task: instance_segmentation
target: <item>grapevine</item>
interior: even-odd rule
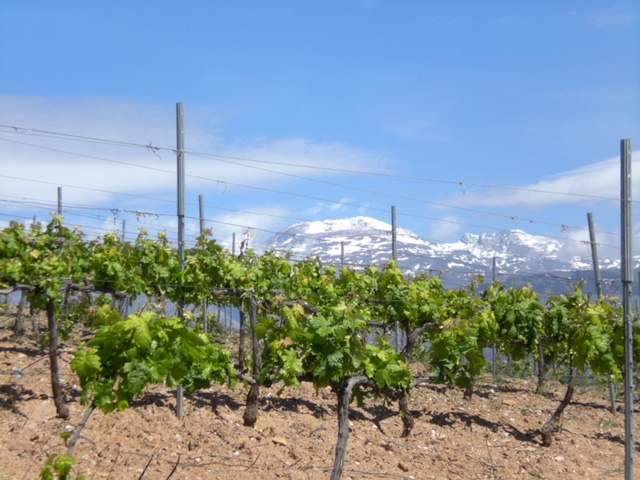
[[[408,435],[414,423],[407,406],[413,380],[408,366],[418,346],[426,345],[430,376],[433,382],[463,388],[469,400],[476,380],[487,368],[483,350],[492,344],[517,361],[534,355],[539,365],[539,389],[543,386],[546,360],[567,371],[570,380],[564,400],[540,432],[546,446],[572,398],[576,371],[622,378],[624,362],[622,316],[616,299],[606,297],[593,303],[577,286],[572,294],[551,296],[545,305],[531,287],[506,288],[496,282],[480,295],[480,278],[461,289],[445,289],[437,276],[406,277],[394,261],[380,268],[336,269],[313,258],[295,263],[271,253],[260,255],[247,249],[237,258],[204,235],[185,254],[184,269],[164,233],[152,240],[142,231],[134,243],[124,243],[113,233],[88,242],[80,231],[65,228],[61,217],[54,217],[46,227],[35,223],[30,230],[15,222],[0,233],[0,289],[22,290],[34,311],[47,312],[52,391],[59,416],[67,416],[57,373],[57,338],[78,318],[68,300],[75,294],[87,297],[95,336],[77,350],[71,367],[81,381],[83,403],[108,413],[125,409],[152,383],[172,388],[181,383],[189,393],[209,386],[212,382],[233,384],[238,379],[248,384],[244,424],[251,427],[257,423],[260,387],[278,383],[294,387],[307,380],[318,389],[329,386],[336,396],[339,426],[332,479],[341,478],[348,435],[348,407],[353,396],[361,403],[367,395],[384,396],[398,402],[404,426],[403,435]],[[188,326],[192,316],[189,309],[205,304],[232,305],[242,311],[237,363],[233,366],[230,353],[218,346],[212,337]],[[391,346],[387,335],[397,322],[407,340],[400,353]],[[141,296],[147,302],[133,315],[124,314],[125,307]],[[169,316],[165,306],[170,303],[178,306],[185,319]],[[634,328],[636,350],[640,350],[640,329]],[[247,334],[251,351],[244,352]]]

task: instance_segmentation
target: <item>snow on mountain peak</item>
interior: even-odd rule
[[[552,254],[556,254],[562,246],[562,242],[551,239],[547,237],[532,235],[518,229],[505,232],[476,234],[467,234],[462,237],[460,242],[467,245],[472,249],[478,249],[497,254],[502,254],[515,249],[523,251],[530,250],[541,253]]]
[[[513,276],[513,280],[517,285],[524,281],[538,281],[545,292],[550,281],[558,283],[558,288],[566,289],[566,281],[584,281],[585,272],[592,268],[589,252],[568,258],[563,240],[529,234],[521,230],[463,235],[458,242],[437,244],[426,241],[410,230],[398,228],[396,232],[396,259],[401,268],[418,273],[457,275],[487,274],[496,270],[502,281],[506,281],[509,275]],[[265,244],[266,249],[286,253],[296,259],[319,257],[323,263],[359,267],[385,264],[392,258],[392,225],[367,217],[355,217],[343,219],[297,223],[275,235]],[[600,259],[601,271],[611,276],[620,268],[619,261],[606,259]]]
[[[372,218],[360,216],[351,218],[333,220],[329,220],[298,223],[289,228],[296,228],[305,234],[310,235],[314,235],[328,233],[333,233],[347,230],[351,231],[356,230],[390,230],[390,226],[384,222],[376,220]]]
[[[297,223],[287,228],[274,237],[298,235],[299,236],[313,237],[332,236],[341,234],[347,234],[350,236],[361,234],[367,234],[379,236],[389,235],[389,241],[392,229],[390,224],[369,217],[361,216],[350,218]],[[396,233],[399,240],[402,236],[403,241],[410,243],[421,242],[426,242],[412,231],[401,228],[397,228]]]
[[[514,272],[547,273],[554,271],[566,271],[587,270],[591,268],[589,252],[567,260],[563,240],[529,234],[521,230],[463,235],[458,242],[437,244],[426,241],[412,231],[398,228],[396,232],[396,258],[402,268],[417,271],[446,271],[457,270],[485,273],[492,268],[493,257],[497,259],[497,264],[500,268]],[[328,263],[343,262],[348,265],[381,265],[391,260],[392,250],[391,225],[372,218],[360,216],[351,218],[298,223],[273,236],[266,244],[266,249],[293,254],[296,258],[317,257]],[[602,259],[601,268],[609,270],[616,268],[618,263]]]

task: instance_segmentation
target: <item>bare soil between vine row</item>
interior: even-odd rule
[[[353,403],[344,479],[618,479],[624,477],[624,414],[612,415],[603,387],[579,387],[551,447],[542,447],[538,431],[557,406],[564,393],[564,385],[552,381],[543,395],[535,393],[536,380],[485,377],[478,385],[472,401],[463,400],[461,391],[423,382],[412,391],[410,408],[417,421],[410,438],[401,438],[402,424],[395,405],[369,398],[362,409]],[[185,418],[181,421],[175,416],[175,392],[155,385],[127,411],[105,415],[96,410],[89,420],[76,447],[74,475],[97,479],[280,479],[327,479],[330,475],[337,435],[336,399],[328,388],[317,392],[308,383],[298,389],[288,388],[278,397],[279,385],[261,389],[260,412],[256,428],[243,427],[242,420],[246,390],[240,383],[233,389],[219,385],[185,398]],[[75,347],[69,341],[61,348],[62,377],[72,414],[68,422],[57,418],[51,394],[47,354],[37,349],[29,338],[12,339],[11,318],[1,317],[0,328],[0,479],[36,479],[49,454],[67,451],[60,434],[75,429],[86,409],[79,404],[78,378],[68,369]],[[416,374],[424,374],[424,367],[415,365]],[[640,479],[640,469],[636,460],[636,477]],[[635,430],[640,425],[636,411]]]

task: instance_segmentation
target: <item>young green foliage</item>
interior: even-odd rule
[[[442,323],[442,330],[432,330],[427,339],[431,345],[428,355],[432,379],[437,383],[453,385],[463,388],[469,387],[479,375],[483,373],[486,367],[486,362],[483,350],[493,342],[497,328],[493,315],[475,295],[472,289],[448,290],[443,293],[440,303],[440,310],[445,319]]]
[[[295,296],[300,300],[296,303],[283,304],[273,311],[271,316],[261,318],[258,328],[258,336],[266,342],[263,357],[262,381],[268,377],[271,381],[283,380],[285,384],[297,386],[301,376],[309,377],[317,388],[343,383],[353,375],[365,374],[381,389],[408,389],[411,379],[408,367],[403,357],[397,353],[384,337],[378,337],[374,345],[366,342],[372,332],[368,320],[371,316],[371,304],[368,295],[375,283],[370,281],[370,275],[343,269],[339,278],[333,268],[325,268],[318,260],[297,263],[291,271],[294,277]],[[302,303],[313,306],[313,309],[303,307]]]
[[[54,454],[49,457],[40,473],[40,479],[43,480],[66,479],[69,475],[76,462],[74,458],[67,455]]]
[[[494,314],[498,325],[497,340],[501,352],[515,360],[523,360],[528,355],[536,353],[538,344],[542,335],[543,321],[545,310],[537,293],[529,285],[518,289],[512,288],[506,288],[495,282],[483,295],[482,299],[487,303]]]
[[[190,330],[179,318],[161,318],[150,312],[122,318],[105,305],[99,310],[98,321],[101,325],[94,339],[89,342],[88,347],[77,350],[71,365],[72,370],[78,375],[83,392],[82,400],[85,404],[90,399],[104,412],[127,409],[135,397],[142,395],[146,386],[152,383],[163,383],[171,389],[182,383],[187,393],[210,386],[211,381],[234,384],[236,377],[228,352],[212,342],[209,336]]]

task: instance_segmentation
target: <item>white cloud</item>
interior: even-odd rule
[[[348,204],[353,200],[349,198],[344,198],[330,206],[330,210],[333,212],[342,211],[348,208]]]
[[[441,127],[437,125],[433,119],[429,118],[412,118],[400,117],[389,123],[384,125],[385,129],[403,139],[434,142],[446,142],[450,137],[442,132]]]
[[[325,202],[316,202],[315,204],[310,207],[306,210],[307,213],[312,215],[316,215],[324,211],[325,207]]]
[[[310,207],[306,209],[306,212],[311,215],[317,215],[323,213],[348,212],[352,208],[351,202],[354,201],[350,198],[345,197],[336,202],[330,203],[322,201],[319,201],[315,203]],[[366,208],[361,207],[357,209],[360,214],[366,214]]]
[[[591,249],[589,232],[586,230],[569,230],[562,232],[561,237],[563,241],[563,246],[558,253],[559,257],[567,261],[576,256],[584,258],[589,258],[591,255]],[[598,250],[600,255],[604,254],[603,247],[610,240],[609,235],[606,235],[607,239],[605,239],[605,234],[599,231],[597,240]]]
[[[226,249],[231,250],[234,232],[236,239],[236,252],[238,254],[241,242],[247,240],[250,248],[260,250],[262,242],[266,240],[285,226],[292,222],[286,218],[291,213],[287,206],[275,205],[264,205],[249,208],[243,211],[219,215],[206,224],[206,228],[211,229],[213,238]]]
[[[323,177],[336,173],[336,170],[354,170],[366,168],[370,170],[377,165],[384,165],[385,159],[379,154],[355,149],[338,142],[328,142],[318,143],[306,138],[273,139],[255,139],[244,142],[240,145],[222,145],[217,152],[220,156],[198,164],[194,171],[194,175],[211,171],[212,164],[221,170],[220,178],[229,182],[252,182],[260,184]],[[202,173],[197,168],[203,168]]]
[[[1,138],[3,166],[2,174],[12,178],[0,177],[3,195],[25,199],[35,199],[55,203],[57,186],[63,187],[63,204],[93,205],[123,199],[114,193],[128,193],[130,201],[137,195],[148,196],[170,191],[175,183],[175,175],[153,169],[175,170],[174,154],[161,159],[146,149],[101,144],[90,141],[73,141],[33,130],[64,133],[93,138],[110,139],[126,142],[170,146],[165,140],[175,138],[175,112],[152,105],[99,101],[93,102],[69,101],[3,96],[0,100],[0,124],[21,127],[17,129],[2,129]],[[123,163],[139,165],[134,167]]]
[[[504,206],[515,207],[550,207],[555,205],[572,204],[592,204],[603,201],[619,201],[620,195],[620,158],[612,158],[604,161],[584,166],[574,170],[557,174],[550,178],[534,183],[508,189],[495,189],[489,188],[480,190],[476,187],[468,187],[462,197],[458,197],[454,202],[459,205],[487,206],[496,207]],[[635,151],[633,155],[633,163],[632,170],[637,171],[640,167],[640,151]],[[633,179],[633,191],[640,191],[640,176],[636,175]]]
[[[368,204],[364,204],[358,208],[358,211],[359,215],[368,215],[369,213],[369,209],[370,205]]]
[[[591,258],[592,252],[590,236],[588,230],[585,229],[580,231],[570,230],[563,232],[561,236],[564,242],[562,249],[558,253],[560,258],[567,261],[574,257],[581,257],[587,259]],[[621,237],[619,232],[604,231],[599,229],[596,223],[596,232],[595,237],[597,254],[599,259],[619,260],[621,255]],[[633,255],[640,255],[640,249],[638,245],[634,243],[633,248]],[[633,235],[637,237],[640,232],[640,225],[636,225]]]
[[[35,200],[55,206],[58,186],[63,188],[63,207],[74,205],[174,212],[176,200],[175,105],[163,106],[122,101],[56,100],[0,95],[0,124],[19,128],[0,128],[0,160],[3,166],[0,176],[0,197],[4,212],[17,212],[31,209],[25,203]],[[330,169],[361,169],[383,164],[387,160],[377,153],[353,148],[338,142],[318,142],[305,138],[255,138],[226,141],[220,134],[224,120],[213,108],[201,108],[191,112],[186,105],[185,110],[185,161],[187,200],[193,202],[196,192],[206,195],[244,195],[257,192],[243,187],[284,189],[283,185],[344,174]],[[62,133],[139,144],[137,147],[74,140],[48,135],[34,130]],[[145,144],[163,149],[144,148]],[[203,157],[192,152],[207,152]]]
[[[457,240],[459,236],[464,230],[465,225],[463,224],[463,220],[455,216],[444,216],[438,221],[433,222],[429,226],[429,234],[433,241],[438,242],[452,241]]]

